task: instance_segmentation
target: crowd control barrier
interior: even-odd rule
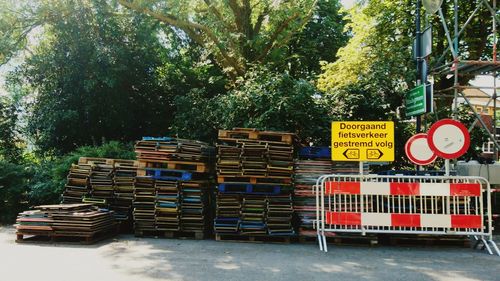
[[[316,196],[316,226],[320,250],[327,252],[327,246],[325,233],[330,232],[339,233],[346,232],[350,233],[407,234],[448,235],[473,236],[477,241],[476,246],[481,246],[491,254],[494,252],[500,256],[500,251],[492,239],[492,218],[491,191],[489,182],[481,177],[439,176],[401,176],[379,175],[326,175],[319,177],[314,188]]]

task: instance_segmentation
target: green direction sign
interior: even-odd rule
[[[406,94],[405,99],[406,114],[408,117],[420,115],[426,113],[426,88],[425,83],[414,88]]]

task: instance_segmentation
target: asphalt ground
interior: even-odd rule
[[[190,240],[139,238],[129,235],[122,235],[91,245],[79,245],[59,243],[45,244],[23,244],[15,243],[15,229],[9,226],[0,226],[0,280],[11,281],[121,281],[136,280],[140,281],[157,280],[239,280],[284,280],[288,281],[301,280],[443,280],[500,280],[500,257],[488,255],[485,251],[474,250],[462,247],[423,247],[379,246],[375,247],[357,246],[340,246],[330,245],[328,253],[319,252],[317,244],[260,244],[205,240]]]

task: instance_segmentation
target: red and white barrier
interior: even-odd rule
[[[346,232],[371,233],[422,234],[443,235],[470,235],[480,237],[491,254],[492,252],[488,244],[500,255],[500,251],[492,241],[492,235],[490,185],[484,178],[472,177],[432,177],[410,176],[344,175],[329,175],[320,177],[315,188],[317,201],[317,225],[320,248],[326,250],[326,243],[325,232]]]

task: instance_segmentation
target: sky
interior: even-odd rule
[[[348,8],[352,7],[353,3],[354,5],[355,0],[341,0],[342,3],[344,7]]]

